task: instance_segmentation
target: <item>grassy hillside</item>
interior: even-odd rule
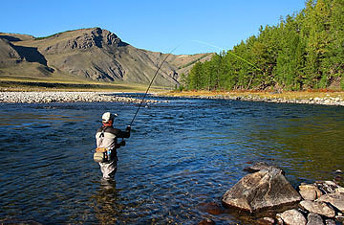
[[[139,84],[115,83],[101,82],[97,82],[78,80],[71,81],[61,80],[44,79],[8,78],[0,78],[0,91],[57,91],[82,91],[121,92],[145,92],[147,88],[147,85]],[[157,92],[166,91],[166,88],[157,86],[152,86],[149,92]]]
[[[47,37],[36,38],[32,36],[26,35],[10,34],[0,33],[0,80],[6,79],[43,80],[54,82],[67,82],[71,81],[78,82],[82,81],[89,82],[117,82],[129,84],[148,84],[166,55],[158,52],[152,52],[145,50],[136,48],[124,42],[112,32],[98,28],[89,28],[58,33]],[[159,72],[154,84],[160,86],[174,87],[179,81],[180,73],[187,73],[195,62],[209,60],[212,54],[198,54],[196,55],[170,55]]]

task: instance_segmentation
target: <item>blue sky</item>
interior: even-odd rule
[[[209,52],[218,52],[222,49],[231,49],[242,40],[246,40],[250,35],[257,35],[260,25],[276,25],[281,17],[298,12],[304,8],[304,0],[245,0],[241,1],[235,0],[137,0],[120,1],[116,0],[56,0],[52,1],[46,0],[19,0],[15,1],[5,1],[1,2],[0,25],[0,32],[30,34],[36,37],[45,36],[64,31],[83,28],[100,27],[116,34],[124,41],[138,48],[154,51],[167,53],[174,49],[173,54],[191,54]]]

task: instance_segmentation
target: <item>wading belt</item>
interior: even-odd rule
[[[96,152],[107,152],[108,150],[108,148],[97,147],[96,150]]]

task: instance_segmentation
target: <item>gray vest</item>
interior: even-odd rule
[[[97,132],[96,135],[96,141],[97,147],[102,148],[106,148],[112,151],[113,150],[116,148],[116,135],[113,134],[108,132],[102,131],[104,132]]]

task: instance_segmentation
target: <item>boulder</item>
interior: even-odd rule
[[[302,213],[295,209],[291,209],[293,210],[288,210],[284,212],[281,214],[277,214],[277,217],[279,217],[283,220],[284,224],[291,225],[306,225],[307,221],[305,217],[304,217]]]
[[[222,202],[225,206],[238,208],[244,210],[252,212],[268,208],[281,206],[281,205],[299,202],[301,200],[301,196],[299,194],[286,179],[283,175],[281,170],[277,168],[273,167],[269,167],[268,169],[264,169],[254,173],[249,174],[244,177],[236,184],[224,194],[222,198]]]
[[[344,193],[340,192],[336,192],[334,193],[326,194],[322,196],[318,199],[316,200],[319,202],[325,202],[329,203],[343,213],[344,213]]]
[[[306,200],[300,202],[301,207],[302,207],[311,213],[313,213],[325,216],[331,218],[335,217],[335,211],[326,204],[327,203],[321,202],[317,202]]]
[[[316,185],[312,184],[303,184],[299,186],[299,192],[303,199],[308,200],[314,200],[318,198],[322,195],[322,192],[318,189]]]
[[[320,215],[313,213],[309,213],[307,217],[307,225],[322,225],[324,224],[322,219]]]

